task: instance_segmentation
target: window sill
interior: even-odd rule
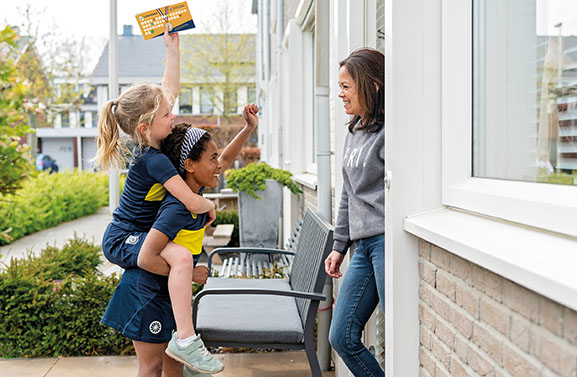
[[[476,264],[568,307],[577,311],[577,275],[574,270],[577,263],[577,239],[512,223],[481,216],[458,210],[445,207],[405,217],[404,230],[422,239]]]
[[[315,190],[316,190],[317,186],[317,176],[310,173],[302,173],[304,174],[293,175],[293,180],[297,183],[302,185],[310,189]]]

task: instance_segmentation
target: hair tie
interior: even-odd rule
[[[112,102],[111,111],[114,115],[115,113],[115,111],[118,105],[118,100],[113,100]]]
[[[185,170],[184,163],[194,146],[198,141],[207,131],[193,127],[189,127],[186,131],[181,147],[180,157],[180,161],[178,169],[180,174],[184,174]]]

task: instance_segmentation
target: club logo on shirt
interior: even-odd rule
[[[125,243],[132,245],[138,244],[137,243],[139,239],[139,236],[131,235],[126,239]]]
[[[152,334],[158,334],[162,330],[162,326],[160,322],[158,321],[154,321],[150,323],[149,328],[149,329]]]

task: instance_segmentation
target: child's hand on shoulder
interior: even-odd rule
[[[247,124],[247,127],[254,129],[258,123],[258,112],[259,110],[257,105],[253,104],[249,104],[244,106],[243,112],[243,116]]]

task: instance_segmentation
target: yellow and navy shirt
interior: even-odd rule
[[[145,232],[149,231],[155,220],[159,208],[167,192],[163,185],[166,181],[174,176],[178,175],[177,171],[167,156],[157,149],[150,147],[147,150],[133,159],[130,164],[122,195],[120,196],[119,205],[113,214],[113,222],[126,230]]]
[[[169,194],[162,203],[155,222],[152,227],[166,235],[172,241],[188,249],[194,255],[201,254],[206,222],[208,217],[207,214],[194,214],[187,210],[185,206],[180,201]]]

